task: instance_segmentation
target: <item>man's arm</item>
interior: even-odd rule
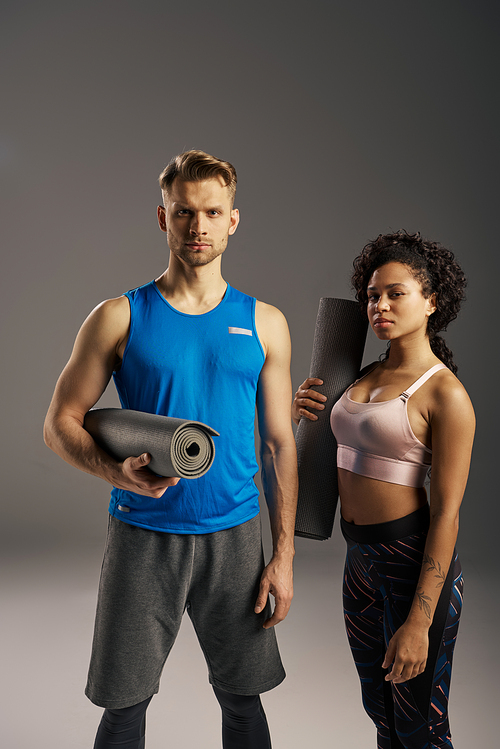
[[[44,424],[44,438],[47,445],[68,463],[86,472],[105,480],[114,486],[148,496],[161,497],[168,486],[177,483],[178,479],[157,477],[146,468],[151,458],[147,454],[128,458],[122,462],[116,461],[98,446],[83,426],[84,417],[88,410],[93,407],[104,391],[115,368],[119,366],[128,335],[130,320],[130,307],[126,296],[104,302],[95,309],[84,322],[77,336],[71,357],[59,378]]]
[[[265,351],[266,359],[260,375],[257,398],[258,419],[261,447],[262,481],[269,511],[273,544],[273,556],[263,573],[255,610],[258,614],[265,607],[269,592],[276,598],[273,616],[264,623],[265,628],[273,626],[286,617],[293,597],[293,582],[292,569],[294,553],[294,531],[298,484],[296,450],[291,424],[291,401],[292,395],[290,373],[291,343],[286,321],[280,310],[257,301],[256,312],[257,330]]]

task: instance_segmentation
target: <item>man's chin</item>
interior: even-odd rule
[[[202,266],[208,264],[217,258],[221,253],[208,252],[194,251],[189,252],[184,252],[178,256],[186,263],[186,264],[193,267],[198,266]]]

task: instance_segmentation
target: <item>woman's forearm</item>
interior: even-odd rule
[[[431,512],[431,519],[423,556],[422,567],[418,582],[416,591],[408,617],[407,622],[423,628],[429,628],[432,622],[441,591],[445,583],[454,550],[458,532],[458,515],[448,515],[441,513],[433,517]]]

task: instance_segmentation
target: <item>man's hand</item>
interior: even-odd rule
[[[115,485],[119,488],[134,492],[141,495],[159,498],[164,494],[168,487],[176,485],[181,480],[177,477],[160,477],[151,472],[147,466],[151,460],[151,454],[145,453],[137,457],[129,457],[121,464],[122,476]]]
[[[288,555],[279,558],[274,556],[264,570],[261,577],[259,594],[254,608],[255,613],[259,613],[265,608],[268,598],[269,592],[275,597],[275,607],[272,616],[264,622],[263,627],[266,629],[274,626],[287,617],[293,596],[293,578],[292,561],[293,557]]]

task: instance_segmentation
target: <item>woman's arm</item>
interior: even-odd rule
[[[422,567],[414,599],[406,622],[395,634],[389,644],[383,664],[384,669],[393,666],[385,679],[394,683],[403,682],[422,673],[426,664],[428,645],[428,631],[431,625],[441,590],[445,582],[457,539],[459,511],[468,476],[475,426],[474,412],[469,397],[460,382],[451,375],[442,380],[432,395],[428,415],[432,437],[432,463],[430,493],[430,525],[424,552]]]

